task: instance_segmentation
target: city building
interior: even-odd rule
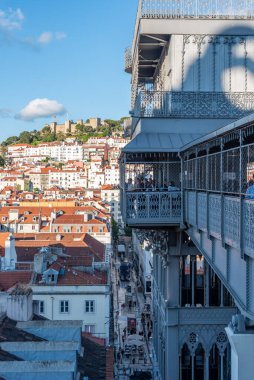
[[[104,339],[107,343],[109,339],[109,311],[110,303],[109,280],[109,263],[111,253],[107,246],[101,243],[88,234],[59,234],[52,233],[36,234],[15,234],[1,233],[1,261],[0,282],[1,286],[0,299],[0,310],[5,313],[8,309],[8,299],[10,290],[19,282],[29,286],[33,290],[32,299],[36,309],[36,313],[49,320],[82,321],[82,330]]]
[[[110,206],[110,214],[119,225],[123,225],[123,221],[121,212],[120,199],[120,191],[119,187],[109,185],[105,185],[101,187],[101,199]]]
[[[140,0],[138,10],[132,46],[126,52],[125,71],[132,74],[132,109],[131,142],[122,149],[121,172],[122,215],[126,224],[133,228],[134,241],[148,244],[153,256],[152,298],[153,302],[153,343],[154,379],[166,380],[177,379],[249,380],[253,378],[254,364],[251,346],[254,342],[253,245],[253,196],[251,171],[253,166],[253,115],[249,116],[254,110],[253,51],[254,46],[253,9],[251,2],[244,7],[239,1],[223,2],[195,2],[159,0]]]
[[[7,300],[5,313],[1,312],[0,325],[1,336],[0,339],[1,346],[0,355],[0,376],[6,380],[23,379],[39,380],[47,378],[62,379],[69,380],[85,374],[82,367],[84,350],[81,339],[81,329],[82,325],[80,321],[51,321],[41,317],[34,312],[32,297],[32,289],[23,284],[18,284],[9,290]],[[2,285],[8,285],[8,281],[2,281]]]

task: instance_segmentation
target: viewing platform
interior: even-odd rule
[[[181,191],[167,192],[160,192],[154,191],[152,192],[126,192],[126,221],[127,225],[131,226],[164,225],[179,225],[181,221]]]
[[[133,116],[136,117],[172,118],[214,118],[226,118],[230,119],[243,117],[250,113],[254,112],[254,96],[253,92],[249,93],[229,92],[193,92],[183,91],[179,92],[159,91],[140,91],[136,99]]]
[[[254,7],[253,2],[246,0],[241,1],[239,0],[225,0],[221,2],[210,0],[158,0],[140,0],[140,18],[144,18],[179,19],[179,18],[186,19],[237,19],[254,19]]]

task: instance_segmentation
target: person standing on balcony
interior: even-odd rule
[[[248,188],[246,192],[245,198],[248,199],[254,199],[254,181],[252,180],[250,180],[248,186]]]
[[[170,192],[174,191],[178,191],[181,190],[177,187],[176,187],[174,182],[172,181],[171,181],[168,187],[168,191]]]
[[[132,182],[132,178],[129,178],[127,184],[127,191],[133,191],[134,190],[134,186]]]

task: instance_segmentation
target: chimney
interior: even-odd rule
[[[62,235],[61,234],[57,234],[56,237],[56,241],[61,241],[62,237]]]
[[[92,219],[92,215],[90,214],[86,214],[85,212],[84,217],[84,222],[87,222]]]
[[[6,238],[5,245],[5,250],[4,265],[5,269],[15,269],[15,267],[17,260],[17,256],[15,248],[15,240],[12,234],[11,233],[7,239]]]
[[[32,300],[32,291],[29,287],[19,284],[12,290],[7,298],[7,317],[15,321],[27,321],[31,320],[33,315]]]
[[[40,274],[42,274],[46,269],[46,260],[44,259],[44,255],[45,256],[43,252],[40,252],[34,255],[34,272]]]
[[[51,216],[50,217],[52,222],[55,218],[56,220],[56,211],[55,210],[51,212]]]

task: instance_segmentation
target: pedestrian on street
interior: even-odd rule
[[[132,359],[132,364],[135,364],[135,358]]]
[[[125,338],[124,334],[122,337],[122,342],[124,345]]]

